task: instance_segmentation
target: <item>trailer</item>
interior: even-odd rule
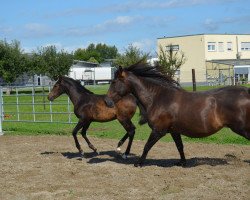
[[[84,85],[89,84],[97,84],[110,83],[111,81],[114,77],[115,68],[113,67],[72,67],[68,76],[76,80],[80,80]]]

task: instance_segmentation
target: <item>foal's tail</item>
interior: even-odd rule
[[[148,122],[147,117],[146,109],[144,107],[139,101],[137,101],[137,105],[138,105],[140,111],[139,116],[140,114],[140,119],[138,123],[141,125],[142,125]]]

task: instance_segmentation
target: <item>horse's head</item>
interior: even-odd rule
[[[112,107],[114,103],[118,102],[121,98],[129,93],[131,93],[131,90],[129,82],[128,83],[129,72],[125,70],[121,67],[119,67],[115,74],[115,78],[111,83],[107,94],[107,98],[105,100],[108,106],[111,107]]]
[[[64,87],[62,85],[62,76],[59,76],[59,78],[53,87],[51,91],[48,95],[48,100],[51,101],[52,101],[64,93],[65,93]]]

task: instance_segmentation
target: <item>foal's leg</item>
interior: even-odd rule
[[[74,129],[73,130],[72,134],[75,141],[76,148],[77,148],[81,155],[83,155],[83,151],[81,147],[77,138],[77,132],[82,128],[83,122],[82,121],[78,121],[78,122]]]
[[[121,148],[120,148],[129,136],[129,135],[127,132],[118,143],[117,147],[117,151],[120,152],[121,150]]]
[[[171,133],[171,135],[175,143],[180,155],[181,160],[179,160],[181,161],[176,164],[179,166],[184,166],[186,165],[186,161],[183,149],[183,144],[182,139],[180,134],[176,133]]]
[[[92,123],[90,122],[86,122],[84,121],[83,127],[81,133],[82,137],[84,138],[88,145],[90,149],[92,149],[95,153],[97,150],[94,146],[89,140],[86,133],[87,133],[87,129],[88,129],[90,124]]]
[[[153,130],[150,135],[146,144],[145,145],[142,156],[140,158],[138,162],[134,164],[135,167],[142,166],[142,165],[144,162],[149,151],[157,141],[165,135],[167,134],[164,132],[158,132]]]

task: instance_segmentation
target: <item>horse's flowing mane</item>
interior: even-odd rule
[[[158,66],[151,66],[148,64],[141,61],[139,61],[139,62],[128,67],[123,69],[126,71],[132,72],[135,75],[141,77],[144,79],[149,80],[149,81],[161,86],[170,87],[181,88],[179,84],[179,83],[169,76],[165,75],[158,70]]]
[[[68,77],[62,76],[61,78],[65,81],[72,85],[78,90],[88,94],[93,94],[93,92],[92,92],[84,87],[84,86],[81,85],[80,81],[76,80],[73,79]]]

